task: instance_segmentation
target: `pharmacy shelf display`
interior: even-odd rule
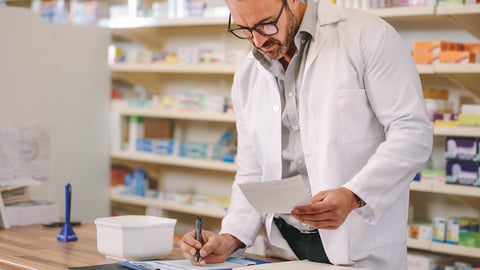
[[[230,36],[226,30],[226,18],[194,18],[157,20],[150,18],[139,18],[134,20],[102,21],[102,25],[110,28],[114,41],[124,41],[140,45],[152,51],[159,52],[167,52],[172,50],[172,43],[181,46],[192,46],[197,43],[212,42],[211,38],[220,38],[220,42],[226,42],[229,49],[233,42],[234,48],[242,48],[246,53],[249,44]],[[112,78],[143,86],[149,93],[154,93],[161,98],[164,95],[175,95],[176,91],[184,91],[174,83],[201,88],[205,94],[228,96],[236,65],[222,62],[212,62],[191,64],[174,63],[170,62],[140,63],[128,62],[111,64]],[[237,168],[237,164],[215,160],[180,157],[175,155],[161,155],[153,153],[118,150],[114,150],[110,155],[112,161],[124,163],[131,163],[141,167],[150,168],[156,166],[161,168],[160,185],[167,181],[176,181],[175,177],[182,177],[182,185],[190,181],[197,182],[199,174],[211,175],[216,174],[229,188]],[[158,118],[174,120],[174,132],[178,132],[177,123],[181,128],[180,134],[186,132],[193,132],[196,136],[194,128],[200,125],[213,126],[217,128],[230,127],[234,128],[235,118],[233,114],[183,110],[176,109],[133,107],[112,105],[111,113],[125,119],[131,116],[146,118]],[[199,215],[219,219],[225,215],[225,210],[221,208],[202,206],[154,198],[142,197],[115,192],[116,188],[111,188],[110,202],[143,207],[154,207],[163,209],[172,214]],[[169,194],[168,187],[173,185],[167,185],[165,190],[159,186],[159,190]],[[188,187],[184,190],[192,190],[194,194],[202,192]],[[216,89],[209,89],[210,85],[218,82],[221,86],[213,85]],[[196,35],[196,39],[191,39],[190,34]],[[195,126],[190,129],[183,126]],[[221,196],[228,197],[228,194],[221,194]],[[212,131],[208,130],[209,134],[213,135]],[[183,175],[179,176],[179,170]]]
[[[159,48],[168,38],[168,33],[186,32],[186,29],[200,29],[204,31],[225,31],[227,20],[223,18],[197,18],[161,20],[148,18],[150,19],[136,19],[129,21],[103,21],[103,25],[111,28],[113,36],[124,40],[131,41],[141,44],[148,48]],[[445,20],[453,22],[474,36],[480,39],[480,29],[478,25],[480,18],[480,4],[474,5],[456,5],[408,8],[404,7],[368,10],[372,13],[383,18],[394,25],[398,22],[409,21],[415,21],[421,24],[423,20]],[[233,76],[235,65],[221,64],[216,63],[212,64],[139,64],[120,63],[111,65],[112,76],[119,78],[130,78],[131,75],[156,82],[158,76],[183,75]],[[436,76],[442,76],[476,95],[480,96],[478,85],[480,85],[480,64],[439,64],[435,65],[416,65],[421,77]],[[113,159],[138,161],[169,166],[221,171],[234,173],[237,168],[235,164],[227,164],[221,162],[159,156],[146,153],[134,153],[123,151],[115,151],[110,154]],[[140,206],[153,206],[176,212],[206,216],[220,219],[225,215],[225,211],[220,209],[213,209],[174,202],[167,202],[152,198],[143,198],[111,192],[110,197],[111,201]],[[235,123],[234,115],[222,114],[192,113],[167,110],[140,108],[115,108],[114,112],[124,116],[133,115],[147,117],[226,123]],[[411,186],[411,192],[423,192],[448,196],[458,196],[480,201],[480,188],[450,185],[429,184],[413,182]],[[421,241],[414,239],[408,239],[408,247],[438,253],[464,256],[474,258],[480,258],[480,249]],[[480,137],[480,128],[472,127],[434,127],[434,136],[451,136]]]

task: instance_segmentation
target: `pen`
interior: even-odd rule
[[[201,237],[202,223],[201,219],[198,215],[196,218],[195,227],[195,234],[196,240],[202,243]],[[195,258],[197,263],[200,259],[200,249],[196,249]]]

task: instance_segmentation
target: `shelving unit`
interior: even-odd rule
[[[226,31],[227,18],[148,19],[138,18],[132,20],[104,21],[100,24],[111,29],[114,40],[124,41],[136,43],[154,51],[170,51],[172,47],[189,46],[216,38],[230,49],[242,49],[246,52],[249,44],[236,39]],[[182,91],[177,85],[200,88],[208,94],[229,96],[234,72],[236,68],[236,64],[222,63],[179,64],[173,63],[119,63],[111,65],[112,78],[143,86],[149,93],[153,93],[159,96],[166,95],[172,95],[177,91]],[[195,194],[206,195],[216,189],[221,184],[226,187],[221,195],[228,197],[228,193],[237,168],[237,164],[213,160],[197,159],[174,156],[165,156],[152,153],[134,152],[116,150],[111,152],[111,161],[119,161],[123,163],[145,164],[145,167],[157,167],[161,169],[159,185],[167,186],[166,190],[158,189],[169,193],[168,187],[172,188],[173,184],[167,184],[171,182],[180,185],[190,181],[191,188],[185,187],[177,192],[187,192]],[[198,111],[184,111],[173,109],[159,109],[124,107],[112,106],[111,112],[122,117],[135,116],[147,118],[155,118],[170,119],[174,121],[174,132],[187,136],[191,128],[204,127],[209,133],[211,128],[234,127],[235,119],[234,114],[204,112]],[[112,203],[159,208],[171,214],[183,217],[187,215],[200,215],[216,220],[219,226],[220,219],[225,215],[225,210],[221,209],[141,197],[111,192],[110,199]],[[201,185],[212,179],[214,175],[219,178],[209,185]],[[211,85],[219,81],[220,87],[214,85],[214,89],[210,89]],[[187,38],[190,34],[195,37]],[[176,39],[181,40],[175,44]],[[204,186],[203,190],[198,186]]]
[[[189,18],[168,20],[163,19],[142,19],[115,21],[103,21],[103,25],[111,28],[113,36],[123,40],[132,41],[142,44],[148,48],[163,48],[171,33],[185,34],[194,29],[203,33],[215,31],[226,32],[227,18]],[[437,21],[445,21],[452,22],[472,34],[475,38],[480,38],[480,4],[475,5],[455,6],[456,5],[407,8],[391,8],[368,10],[374,14],[383,18],[393,25],[407,21],[414,21],[420,25],[424,22]],[[222,76],[230,81],[237,66],[228,64],[197,64],[193,65],[177,64],[153,64],[115,64],[111,66],[112,77],[134,81],[148,80],[150,85],[160,83],[169,76],[208,76],[213,79]],[[225,172],[233,176],[237,168],[236,164],[230,164],[222,162],[169,157],[143,153],[131,153],[123,151],[115,151],[111,153],[111,159],[141,162],[169,167],[174,167]],[[480,64],[468,64],[460,65],[439,64],[435,65],[416,65],[422,79],[432,77],[442,77],[480,97]],[[173,119],[183,121],[231,124],[235,122],[234,116],[228,114],[194,113],[172,110],[166,110],[139,108],[116,108],[111,111],[123,116],[135,115],[145,117]],[[110,201],[147,207],[152,206],[175,212],[194,215],[200,214],[208,217],[220,219],[225,215],[225,211],[178,203],[167,202],[152,198],[144,198],[122,195],[111,192]],[[480,200],[480,188],[451,185],[439,185],[415,182],[411,183],[411,191],[431,194],[462,197],[466,197],[474,201]],[[408,239],[408,247],[437,253],[457,255],[480,259],[480,249],[421,241],[413,239]],[[434,136],[453,136],[480,137],[480,128],[468,127],[436,127],[434,129]]]

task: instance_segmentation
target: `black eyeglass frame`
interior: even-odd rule
[[[275,20],[265,23],[259,23],[255,24],[252,28],[246,27],[241,27],[232,29],[231,26],[231,13],[229,16],[228,27],[227,31],[234,35],[235,36],[240,39],[249,39],[253,38],[253,31],[255,31],[260,34],[264,36],[270,36],[274,35],[278,33],[278,29],[277,24],[283,12],[286,2],[286,0],[282,0],[282,6],[278,15]],[[274,33],[268,34],[267,34],[263,32],[258,28],[266,25],[273,25],[276,31]],[[250,35],[248,36],[240,36],[234,33],[239,30],[244,31],[248,31]]]

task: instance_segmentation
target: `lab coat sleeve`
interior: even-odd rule
[[[241,82],[238,76],[235,74],[232,90],[232,98],[236,119],[236,124],[238,136],[237,147],[237,155],[236,160],[239,169],[236,174],[234,182],[232,186],[231,202],[226,216],[222,221],[222,228],[220,233],[228,233],[233,235],[248,247],[252,245],[262,224],[262,217],[249,203],[237,185],[243,183],[260,181],[262,173],[261,167],[259,165],[255,152],[254,147],[249,137],[244,117],[242,117],[242,90],[245,86]]]
[[[431,153],[433,137],[431,124],[427,117],[424,105],[421,85],[416,67],[409,52],[400,36],[390,25],[385,23],[379,24],[373,20],[377,27],[370,27],[373,31],[364,29],[359,41],[363,65],[363,74],[365,90],[371,107],[377,118],[384,128],[385,138],[363,168],[350,180],[344,186],[352,191],[367,202],[367,206],[358,209],[357,213],[374,225],[399,197],[407,190],[414,175],[428,159]]]

